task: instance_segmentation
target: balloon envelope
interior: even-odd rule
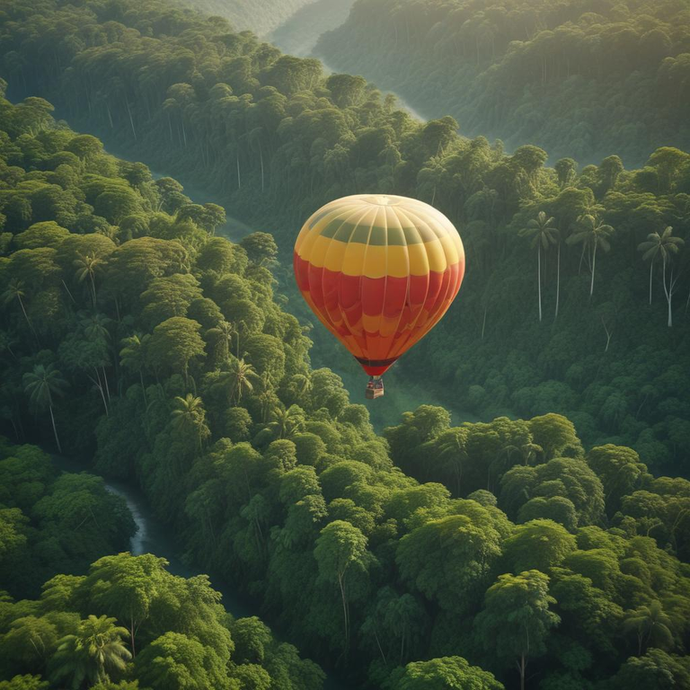
[[[330,202],[309,218],[298,235],[294,249],[293,262],[297,284],[303,296],[320,321],[344,344],[371,377],[381,375],[405,352],[425,335],[442,317],[459,291],[465,268],[464,248],[457,230],[443,214],[426,203],[410,198],[386,195],[353,195]]]

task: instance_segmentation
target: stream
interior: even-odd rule
[[[180,542],[167,526],[157,520],[146,498],[138,488],[128,483],[101,477],[107,491],[124,499],[138,529],[130,542],[130,552],[136,556],[148,553],[164,558],[169,562],[167,570],[177,576],[188,578],[204,573],[200,570],[183,562],[179,549]],[[218,578],[209,574],[213,588],[222,594],[222,605],[236,618],[259,616],[259,604],[226,585]],[[60,470],[73,473],[90,472],[78,461],[67,457],[52,455],[53,463]],[[355,690],[355,685],[348,683],[324,669],[326,676],[323,686],[324,690]],[[291,642],[282,638],[276,631],[272,630],[274,636],[277,640]],[[299,641],[296,642],[301,655],[305,657],[305,651],[299,647]]]

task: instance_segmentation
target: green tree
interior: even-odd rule
[[[86,682],[92,684],[109,681],[109,673],[123,672],[132,655],[124,645],[123,640],[128,634],[127,630],[116,625],[116,618],[90,616],[82,621],[76,634],[66,636],[59,641],[57,650],[51,661],[51,670],[50,675],[54,682],[64,682],[73,690],[77,690]]]
[[[653,269],[655,263],[660,257],[665,270],[666,263],[670,260],[672,254],[677,254],[684,243],[684,239],[673,236],[673,227],[667,226],[662,233],[654,232],[649,234],[646,241],[642,243],[638,246],[638,250],[643,253],[643,260],[650,261],[649,288],[649,304],[652,304]],[[665,272],[664,274],[664,287],[666,288]]]
[[[62,452],[53,411],[54,398],[63,396],[68,384],[59,371],[51,364],[46,365],[36,364],[32,371],[24,374],[22,379],[25,391],[29,398],[29,402],[37,411],[48,407],[58,452]]]
[[[41,679],[41,676],[27,675],[16,675],[10,680],[0,681],[0,690],[47,690],[49,686],[48,682]]]
[[[651,648],[642,656],[629,658],[620,668],[618,672],[609,682],[610,686],[613,690],[626,690],[632,687],[644,688],[646,690],[666,690],[670,688],[681,688],[690,687],[690,662],[687,655],[681,656],[670,655],[660,649]]]
[[[487,509],[471,502],[479,509],[471,518],[466,515],[452,515],[427,522],[403,537],[398,544],[396,558],[402,578],[411,584],[429,599],[435,601],[445,610],[460,614],[466,611],[472,602],[483,590],[490,575],[492,565],[500,554],[500,538]]]
[[[583,244],[583,253],[588,250],[591,275],[590,292],[590,299],[593,294],[596,268],[596,258],[599,247],[605,252],[610,251],[610,245],[609,238],[614,232],[614,227],[604,223],[594,215],[589,214],[585,214],[579,221],[581,229],[575,231],[566,241],[570,244]]]
[[[253,365],[245,361],[243,358],[233,360],[229,374],[229,378],[231,383],[231,399],[234,399],[238,405],[242,397],[243,391],[252,392],[254,387],[254,382],[261,380]]]
[[[35,329],[27,313],[24,301],[26,294],[25,285],[21,280],[13,278],[9,282],[5,290],[2,295],[2,299],[3,305],[7,305],[16,299],[19,304],[25,319],[31,330],[35,335]]]
[[[529,659],[543,655],[546,651],[546,643],[550,630],[560,622],[559,616],[548,608],[557,602],[548,592],[549,577],[537,570],[531,570],[515,575],[506,574],[499,576],[498,581],[487,590],[485,597],[485,606],[475,619],[474,625],[485,649],[504,661],[516,665],[520,678],[520,689],[525,690],[525,673]]]
[[[137,657],[135,667],[137,676],[143,685],[154,690],[204,690],[211,688],[222,690],[230,690],[237,686],[231,686],[222,660],[211,646],[205,646],[196,638],[177,632],[167,632],[147,645]]]
[[[90,253],[85,255],[79,254],[77,259],[75,259],[73,263],[76,270],[75,276],[78,282],[82,283],[88,280],[91,290],[92,303],[95,309],[97,300],[96,287],[96,278],[97,274],[103,271],[105,267],[105,262],[103,258],[98,256],[94,253]]]
[[[275,261],[278,255],[278,247],[273,236],[269,233],[261,232],[255,232],[248,235],[241,240],[240,245],[247,253],[250,262],[259,265],[272,265]]]
[[[120,360],[123,367],[131,371],[139,374],[140,382],[145,401],[146,403],[146,388],[144,382],[144,371],[146,367],[146,344],[150,336],[138,333],[134,333],[121,341]]]
[[[412,662],[403,667],[396,669],[384,683],[383,687],[387,690],[444,690],[448,688],[456,688],[466,690],[503,690],[504,686],[490,673],[476,666],[472,666],[461,656],[436,658],[428,661]]]
[[[555,566],[559,565],[567,555],[576,549],[576,538],[561,525],[551,520],[536,519],[517,526],[512,535],[503,542],[503,559],[511,572],[516,573],[534,569],[544,572]]]
[[[104,557],[93,563],[83,584],[83,591],[88,594],[90,604],[95,608],[115,617],[128,625],[132,655],[136,656],[135,638],[138,630],[149,616],[156,597],[161,597],[165,572],[166,561],[151,554],[133,556],[128,553],[122,553],[117,555]]]
[[[173,403],[175,407],[171,412],[171,416],[174,427],[179,432],[181,437],[184,438],[189,434],[195,439],[199,453],[201,453],[204,441],[209,437],[211,432],[206,422],[206,412],[201,398],[188,392],[184,398],[179,396],[175,397]]]
[[[349,570],[354,567],[366,568],[367,539],[358,528],[347,522],[340,520],[335,520],[322,529],[314,550],[314,556],[318,564],[320,579],[326,582],[336,582],[340,592],[343,614],[345,651],[349,649],[350,629],[348,590],[346,577]]]
[[[645,648],[651,645],[658,647],[673,647],[674,643],[671,618],[664,611],[662,605],[659,601],[655,600],[648,605],[643,605],[632,611],[627,612],[623,624],[624,631],[634,632],[637,638],[638,646],[638,656],[642,655]]]
[[[538,296],[539,320],[542,321],[542,290],[541,267],[541,256],[542,248],[545,252],[549,247],[558,243],[559,233],[558,229],[554,225],[555,219],[552,217],[548,217],[544,211],[540,211],[536,219],[531,219],[526,228],[520,230],[519,236],[531,238],[531,246],[537,248],[538,270],[537,274],[538,280]],[[559,264],[559,275],[558,280],[560,285],[560,261]]]
[[[185,381],[188,381],[188,370],[190,361],[196,358],[202,359],[205,355],[205,344],[199,333],[201,327],[199,323],[193,320],[178,316],[169,318],[156,326],[148,342],[147,353],[147,361],[154,370],[159,370],[161,365],[184,375]]]

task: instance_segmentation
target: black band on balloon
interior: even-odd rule
[[[377,367],[388,366],[394,363],[398,359],[396,358],[389,359],[383,360],[372,360],[364,358],[356,357],[354,358],[361,364],[365,366],[373,367]]]

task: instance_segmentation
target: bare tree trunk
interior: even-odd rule
[[[23,314],[30,328],[34,335],[38,338],[38,337],[31,321],[28,316],[22,299],[20,295],[16,295],[20,304]]]
[[[595,238],[594,251],[593,249],[592,270],[591,280],[590,293],[590,300],[593,294],[596,263],[596,256],[598,244]]]
[[[134,622],[132,617],[130,617],[130,634],[132,654],[132,658],[136,658],[135,637]]]
[[[59,439],[55,421],[53,411],[52,404],[50,404],[49,407],[52,425],[56,442],[57,447],[60,454],[62,454],[61,445]]]
[[[349,635],[348,614],[347,610],[346,597],[344,588],[343,575],[338,574],[338,582],[341,594],[342,603],[344,615],[345,641],[345,650],[346,654],[349,647]]]
[[[134,137],[135,140],[137,140],[137,136],[133,120],[133,118],[130,106],[128,101],[126,98],[126,104],[129,116],[130,123]]]
[[[555,314],[554,319],[557,319],[558,315],[559,308],[560,290],[560,262],[561,244],[559,240],[557,251],[557,282],[556,299]]]
[[[105,384],[105,390],[107,395],[108,401],[111,401],[111,398],[107,376],[104,366],[100,367],[102,368],[103,377]]]
[[[142,388],[144,400],[146,406],[148,405],[145,385],[144,383],[143,372],[140,368],[140,381]]]
[[[106,399],[104,394],[104,390],[97,367],[93,367],[96,374],[96,380],[90,377],[94,384],[98,390],[101,396],[107,418],[109,415],[109,413]]]
[[[672,326],[672,301],[674,285],[673,280],[673,276],[672,273],[667,287],[666,274],[666,259],[663,262],[663,271],[662,275],[665,294],[667,300],[668,310],[668,316],[667,325],[670,329]]]

